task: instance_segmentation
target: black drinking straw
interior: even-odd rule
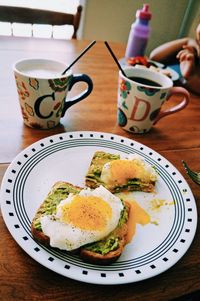
[[[88,45],[76,59],[63,71],[62,75],[63,75],[78,61],[91,47],[96,43],[95,39],[93,42]]]
[[[125,77],[127,77],[124,71],[118,61],[115,55],[107,42],[106,40],[105,42],[104,42],[110,53],[117,65],[120,70]]]

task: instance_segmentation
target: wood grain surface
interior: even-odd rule
[[[2,180],[5,171],[9,164],[21,150],[42,138],[59,133],[84,130],[106,132],[120,135],[137,141],[144,144],[157,151],[171,162],[184,176],[191,188],[197,203],[198,215],[200,211],[200,188],[187,177],[180,160],[185,160],[192,168],[200,171],[200,97],[192,94],[188,107],[175,115],[168,116],[160,121],[149,133],[141,135],[127,133],[117,125],[117,99],[118,69],[103,42],[97,41],[96,45],[76,63],[73,69],[73,73],[86,73],[92,78],[94,85],[93,91],[89,97],[69,109],[57,128],[49,130],[38,130],[29,128],[23,124],[13,75],[12,66],[15,61],[26,57],[46,57],[56,59],[68,64],[92,41],[67,41],[0,37],[0,107],[0,180]],[[198,230],[191,246],[186,254],[171,268],[165,272],[153,278],[140,282],[116,286],[112,285],[106,286],[87,284],[61,276],[42,266],[26,254],[13,239],[6,227],[1,214],[0,216],[0,300],[4,301],[21,300],[30,300],[34,301],[43,300],[81,300],[97,300],[106,301],[117,300],[152,301],[171,300],[200,290],[200,234]],[[125,46],[117,43],[110,43],[118,59],[124,56]],[[77,95],[83,87],[76,85],[69,96]],[[176,97],[166,105],[166,107],[178,102],[180,98]]]

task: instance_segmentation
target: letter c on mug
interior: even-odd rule
[[[49,115],[44,116],[44,115],[41,114],[40,110],[40,106],[44,99],[45,100],[46,98],[50,98],[48,97],[52,98],[53,102],[55,99],[55,94],[53,91],[53,93],[48,95],[44,95],[38,98],[35,103],[34,107],[35,111],[36,114],[39,118],[44,119],[50,118],[53,114],[52,110],[49,114]]]

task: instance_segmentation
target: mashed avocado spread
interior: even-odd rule
[[[120,156],[118,155],[106,153],[99,151],[100,152],[96,152],[93,158],[87,174],[85,178],[96,183],[100,183],[101,182],[100,178],[102,171],[103,166],[110,161],[120,159]]]
[[[62,200],[67,198],[70,193],[76,194],[80,192],[80,191],[81,190],[76,187],[71,186],[64,183],[58,187],[55,186],[50,192],[41,206],[38,211],[36,216],[35,217],[34,221],[34,225],[37,230],[42,231],[41,227],[40,218],[43,215],[50,215],[54,213],[55,213],[57,206]]]

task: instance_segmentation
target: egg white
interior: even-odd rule
[[[65,204],[71,204],[74,198],[74,194],[70,194],[66,199],[61,201],[57,207],[55,215],[45,215],[40,218],[41,225],[43,233],[50,238],[50,246],[58,248],[64,250],[70,251],[78,248],[86,244],[94,242],[100,240],[104,238],[114,230],[117,226],[120,218],[121,212],[123,209],[123,205],[120,199],[116,196],[110,193],[107,189],[101,186],[94,190],[86,189],[81,190],[79,194],[81,196],[94,196],[102,198],[110,207],[112,211],[112,216],[107,222],[103,230],[86,230],[80,229],[75,225],[61,221],[62,217],[62,209]]]

